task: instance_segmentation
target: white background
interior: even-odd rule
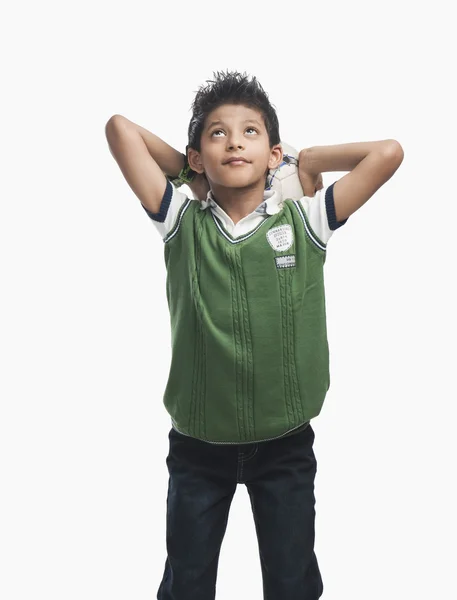
[[[332,384],[320,416],[311,423],[316,433],[316,548],[327,600],[456,599],[456,413],[455,170],[455,39],[450,2],[316,2],[260,3],[66,2],[11,3],[1,19],[2,99],[0,248],[1,252],[0,591],[1,600],[154,600],[165,565],[165,520],[169,418],[161,402],[170,364],[170,340],[162,241],[108,150],[104,127],[113,114],[124,115],[184,151],[194,92],[218,70],[236,70],[257,76],[277,110],[282,139],[295,147],[395,138],[406,153],[400,169],[329,241],[325,270]],[[256,537],[247,489],[239,484],[232,506],[220,559],[217,600],[261,600],[262,584]],[[326,186],[344,173],[325,173]]]

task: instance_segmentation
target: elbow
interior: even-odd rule
[[[125,118],[121,115],[119,114],[115,114],[106,122],[105,127],[105,133],[112,129],[116,126],[120,124],[124,119]]]
[[[388,156],[396,161],[400,164],[403,160],[404,156],[404,152],[402,146],[396,139],[390,139],[385,141],[385,152]]]

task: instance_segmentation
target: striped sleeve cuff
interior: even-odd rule
[[[327,188],[325,197],[325,201],[328,223],[330,230],[334,231],[346,223],[349,217],[342,221],[337,221],[334,200],[334,196],[333,191],[334,183]]]
[[[158,213],[153,213],[149,210],[142,204],[141,204],[146,212],[152,220],[162,223],[165,221],[170,205],[173,194],[173,188],[171,184],[167,178],[166,188],[161,203],[160,208]]]

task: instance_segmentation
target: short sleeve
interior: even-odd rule
[[[161,203],[160,208],[158,213],[153,213],[150,211],[142,204],[141,205],[144,209],[163,238],[165,238],[173,228],[180,210],[183,205],[189,198],[167,179],[167,184]]]
[[[314,197],[310,197],[304,196],[298,200],[306,213],[310,225],[314,232],[323,243],[327,244],[334,231],[346,223],[348,218],[342,221],[337,221],[333,193],[334,183],[329,186],[317,191]]]

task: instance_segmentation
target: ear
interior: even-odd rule
[[[270,152],[270,158],[268,164],[268,168],[271,169],[276,169],[281,163],[283,159],[283,152],[281,144],[274,145]]]
[[[204,173],[204,169],[201,162],[201,158],[200,153],[196,150],[192,148],[188,148],[188,161],[190,166],[192,170],[200,174]]]

